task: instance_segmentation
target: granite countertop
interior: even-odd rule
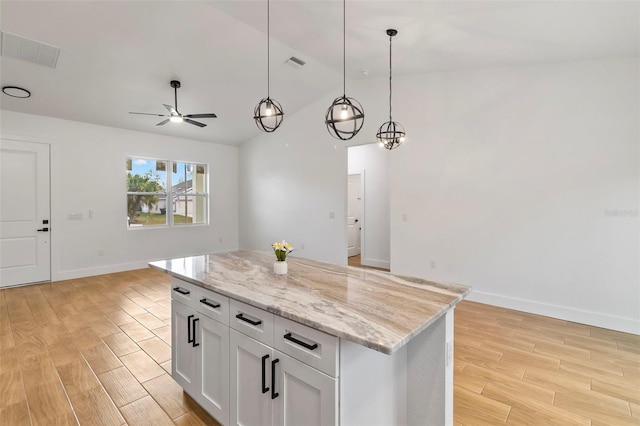
[[[467,286],[438,283],[416,278],[398,276],[376,270],[337,265],[288,256],[288,275],[275,275],[273,271],[274,253],[242,250],[226,253],[203,255],[151,262],[150,266],[181,279],[319,330],[354,342],[386,354],[392,354],[452,308],[466,296],[471,289]]]

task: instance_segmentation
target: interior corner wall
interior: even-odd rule
[[[291,116],[286,116],[280,127],[274,133],[263,133],[240,146],[240,247],[244,249],[263,250],[269,251],[272,243],[284,239],[291,243],[296,251],[292,255],[340,264],[347,264],[346,216],[347,166],[347,147],[328,134],[324,121],[324,114],[334,97],[324,97]]]
[[[640,70],[638,57],[411,76],[394,78],[394,118],[406,127],[408,142],[391,153],[391,272],[473,286],[470,299],[511,308],[627,332],[640,333],[640,130]],[[359,99],[365,105],[375,105],[373,97]]]
[[[389,170],[391,153],[375,143],[348,148],[348,172],[364,171],[364,199],[362,227],[362,243],[361,261],[362,265],[386,268],[390,269],[390,243]]]
[[[238,147],[215,144],[39,116],[18,113],[2,110],[0,118],[2,138],[50,144],[51,178],[51,218],[52,281],[61,280],[146,267],[148,261],[211,252],[238,249]],[[180,227],[128,230],[126,224],[126,200],[125,163],[128,156],[202,162],[209,164],[210,182],[210,224]],[[83,220],[68,220],[68,214],[82,213]],[[100,248],[104,256],[97,256]]]

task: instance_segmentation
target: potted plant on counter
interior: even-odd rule
[[[280,242],[276,242],[272,244],[272,247],[276,256],[277,261],[273,265],[274,274],[281,275],[287,274],[288,267],[286,261],[287,255],[293,251],[293,247],[288,243],[284,239]]]

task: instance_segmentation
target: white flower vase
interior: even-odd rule
[[[273,268],[274,274],[279,275],[283,275],[287,274],[288,268],[287,262],[285,261],[276,261],[273,266]]]

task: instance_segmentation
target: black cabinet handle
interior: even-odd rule
[[[286,333],[288,334],[284,335],[284,339],[288,340],[297,344],[304,347],[305,348],[311,350],[315,350],[318,346],[317,342],[312,345],[310,345],[304,342],[293,337],[292,337],[291,333]]]
[[[45,228],[37,229],[38,232],[48,232],[49,230],[49,228],[47,227],[43,227]]]
[[[189,292],[191,291],[185,290],[179,287],[175,287],[174,289],[173,287],[173,291],[175,291],[183,295],[187,295],[191,293]]]
[[[269,391],[269,387],[266,387],[266,367],[265,362],[269,357],[268,353],[267,355],[262,356],[262,392],[263,394]]]
[[[200,345],[199,343],[196,343],[196,322],[200,321],[199,320],[199,318],[194,318],[193,321],[193,347],[196,347]]]
[[[275,382],[276,370],[275,366],[279,361],[279,359],[276,359],[271,362],[272,371],[271,372],[271,399],[276,399],[279,395],[279,393],[275,392]]]
[[[218,303],[214,303],[209,301],[205,298],[204,298],[200,300],[200,303],[204,304],[212,308],[219,308],[221,305]]]
[[[236,318],[246,322],[252,325],[256,326],[261,324],[262,322],[261,320],[255,321],[252,320],[248,318],[244,317],[242,313],[240,313],[236,315]]]
[[[188,329],[188,343],[193,343],[194,339],[193,337],[192,339],[191,321],[194,316],[195,315],[190,315],[187,317],[188,325],[187,323]]]

